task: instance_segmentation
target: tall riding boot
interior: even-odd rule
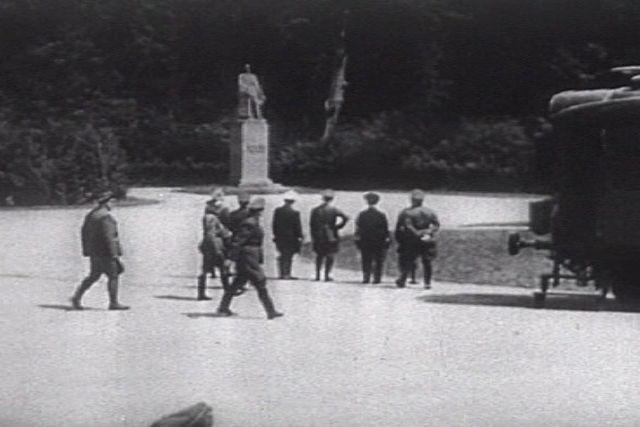
[[[373,283],[378,285],[381,281],[382,276],[383,262],[380,258],[376,258],[374,261],[373,270]]]
[[[74,309],[79,310],[83,309],[82,303],[81,305],[81,300],[85,292],[92,286],[95,281],[90,277],[88,277],[83,280],[74,293],[71,299],[71,302]]]
[[[363,284],[367,284],[370,282],[371,276],[371,260],[368,254],[365,254],[367,253],[361,251],[361,267],[363,275]]]
[[[120,304],[118,298],[118,286],[119,286],[117,278],[109,278],[108,283],[108,290],[110,303],[109,306],[109,310],[127,310],[131,307]]]
[[[294,278],[292,274],[292,262],[293,258],[294,257],[290,256],[285,260],[285,264],[284,266],[285,270],[285,274],[286,278],[291,279],[293,279]]]
[[[410,273],[410,268],[411,268],[407,263],[406,261],[401,258],[400,257],[398,264],[399,264],[400,272],[400,277],[396,280],[396,284],[398,288],[403,288],[407,285],[406,284],[407,279],[411,272]]]
[[[404,251],[399,250],[398,259],[398,265],[400,272],[400,277],[396,281],[397,287],[402,288],[406,287],[406,282],[411,273],[413,263],[414,263],[413,259]]]
[[[234,296],[233,290],[229,288],[230,289],[225,289],[224,293],[217,310],[217,314],[228,316],[234,315],[230,308],[231,303]]]
[[[432,267],[430,260],[429,262],[425,262],[423,265],[424,281],[424,288],[426,289],[430,289],[431,287]]]
[[[325,257],[319,256],[317,256],[316,259],[316,281],[320,281],[321,279],[321,271],[324,258]]]
[[[331,276],[331,271],[334,263],[334,259],[333,256],[328,256],[327,258],[326,256],[325,269],[325,281],[333,281],[333,279]]]
[[[228,269],[221,269],[220,276],[220,281],[224,290],[226,291],[231,288],[230,275]]]
[[[197,299],[200,300],[211,300],[211,298],[206,295],[206,281],[207,283],[206,273],[202,273],[202,274],[198,276],[197,289]]]
[[[417,284],[417,275],[418,265],[417,263],[413,263],[412,267],[411,265],[410,276],[410,280],[411,284]]]
[[[286,278],[287,275],[286,270],[286,261],[282,255],[280,255],[277,260],[278,264],[278,270],[279,278],[282,279]]]
[[[268,319],[272,319],[283,316],[283,313],[278,312],[275,308],[272,300],[269,295],[268,291],[265,284],[263,284],[256,286],[258,296],[267,314]]]

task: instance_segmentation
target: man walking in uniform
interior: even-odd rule
[[[84,279],[76,290],[71,300],[73,308],[77,310],[83,310],[81,301],[84,294],[104,273],[108,279],[109,310],[126,310],[131,307],[120,304],[118,297],[119,276],[124,270],[123,266],[118,257],[122,256],[122,251],[118,235],[117,222],[110,213],[111,208],[109,203],[114,197],[113,193],[105,192],[96,198],[97,205],[86,215],[81,230],[83,255],[90,258],[90,271],[88,276]]]
[[[431,289],[432,261],[437,256],[437,249],[434,237],[440,225],[437,215],[433,210],[423,206],[424,192],[420,190],[412,190],[411,195],[411,207],[405,209],[399,214],[396,226],[395,234],[398,244],[399,264],[402,276],[396,281],[397,287],[404,288],[408,277],[414,267],[417,258],[421,259],[423,268],[424,288]]]
[[[249,216],[241,223],[239,228],[232,238],[230,252],[230,259],[236,262],[236,276],[231,286],[225,290],[217,311],[217,315],[230,316],[234,314],[230,309],[231,302],[239,287],[248,281],[255,287],[259,298],[267,314],[267,319],[273,319],[284,315],[275,309],[267,289],[267,280],[261,264],[263,263],[263,248],[264,232],[260,224],[259,218],[265,207],[265,198],[258,197],[249,203]]]
[[[323,203],[311,210],[310,221],[310,228],[314,252],[316,252],[316,281],[321,280],[321,273],[323,265],[324,267],[324,281],[332,281],[331,272],[334,262],[334,258],[339,249],[339,230],[343,228],[349,220],[349,217],[337,208],[331,205],[335,196],[333,190],[325,190],[322,195]]]
[[[243,191],[238,193],[237,197],[238,205],[239,207],[235,210],[230,212],[228,216],[228,227],[232,233],[236,232],[242,222],[249,216],[249,212],[248,205],[252,196],[248,193]]]
[[[361,253],[361,261],[363,276],[363,283],[370,283],[372,274],[373,274],[373,284],[380,284],[386,252],[390,244],[390,237],[387,216],[375,207],[381,198],[377,193],[370,192],[364,195],[369,207],[358,215],[355,226],[355,243]]]
[[[278,263],[279,278],[285,280],[292,280],[296,278],[292,276],[292,263],[294,255],[300,252],[303,237],[300,212],[294,209],[293,205],[297,199],[297,195],[295,191],[291,190],[284,194],[284,205],[275,209],[272,224],[272,230],[277,251],[279,252]]]
[[[249,215],[249,211],[248,206],[252,197],[247,191],[240,191],[237,196],[238,205],[239,207],[235,210],[230,212],[227,216],[227,225],[232,235],[236,233],[242,223]],[[246,291],[246,281],[237,287],[237,295],[240,295]],[[228,274],[232,275],[231,270]]]

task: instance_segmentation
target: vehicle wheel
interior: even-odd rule
[[[519,233],[511,233],[508,237],[508,253],[513,256],[518,254],[519,253],[522,246],[522,241],[521,237]]]
[[[612,291],[617,301],[625,303],[640,304],[640,279],[636,279],[637,275],[622,275],[624,276],[614,277],[612,281]]]

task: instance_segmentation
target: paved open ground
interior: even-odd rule
[[[82,312],[68,311],[68,298],[86,271],[86,260],[80,257],[79,228],[85,209],[0,211],[0,286],[3,294],[0,303],[0,427],[145,427],[161,416],[203,400],[213,406],[216,426],[236,427],[387,426],[640,426],[640,314],[609,309],[596,313],[585,299],[551,302],[549,310],[532,310],[527,290],[439,283],[429,292],[417,288],[395,289],[390,280],[379,286],[358,284],[358,274],[338,270],[335,283],[270,281],[270,288],[278,306],[287,316],[267,322],[253,291],[235,300],[233,309],[241,315],[230,319],[209,316],[217,303],[194,301],[200,214],[206,197],[145,188],[135,194],[161,200],[160,204],[115,209],[124,243],[126,271],[122,283],[123,300],[134,308],[128,312],[108,312],[104,281],[89,292],[84,303],[93,309]],[[527,200],[430,196],[427,202],[438,210],[446,227],[469,224],[525,221]],[[354,215],[361,207],[360,194],[340,193],[336,202]],[[382,207],[392,215],[406,202],[406,195],[386,195]],[[305,196],[299,205],[305,212],[318,201],[318,196]],[[311,266],[297,262],[296,275],[311,278]],[[273,274],[273,253],[267,254],[267,272]],[[278,196],[269,196],[269,212],[278,202]],[[216,300],[222,290],[210,290]]]

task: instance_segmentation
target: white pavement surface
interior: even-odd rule
[[[404,426],[640,426],[640,314],[613,311],[595,312],[573,303],[546,310],[529,309],[530,294],[523,290],[437,283],[429,294],[417,287],[400,290],[388,283],[378,286],[358,284],[358,274],[338,270],[335,283],[271,281],[269,287],[278,306],[287,316],[267,322],[253,291],[235,300],[233,309],[241,314],[233,318],[210,317],[221,289],[212,289],[213,302],[193,301],[199,260],[196,249],[204,197],[146,188],[137,194],[163,200],[157,205],[114,209],[124,241],[126,271],[122,283],[123,300],[134,308],[128,312],[106,312],[106,292],[103,280],[89,292],[84,303],[93,309],[82,312],[66,311],[67,299],[86,271],[86,261],[80,257],[79,228],[85,209],[0,211],[0,237],[3,243],[0,276],[3,297],[0,301],[0,427],[145,427],[160,416],[204,400],[213,406],[216,427]],[[427,202],[439,211],[446,226],[488,222],[514,222],[526,220],[526,200],[432,196]],[[339,193],[336,203],[353,215],[361,208],[360,194]],[[405,203],[405,196],[386,195],[382,207],[392,214]],[[306,213],[319,196],[304,196],[299,205]],[[295,273],[310,278],[311,267],[298,261]],[[278,196],[269,196],[269,211],[278,203]],[[267,271],[273,272],[273,255],[267,258]]]

